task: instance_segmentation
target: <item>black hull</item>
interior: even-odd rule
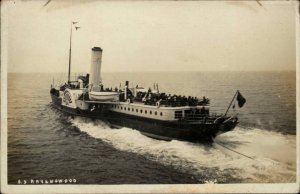
[[[109,122],[113,126],[122,127],[126,127],[138,130],[143,134],[150,137],[158,139],[167,140],[171,140],[175,139],[180,140],[195,142],[211,142],[216,135],[234,129],[237,123],[238,122],[233,122],[214,124],[205,124],[180,121],[173,122],[157,120],[134,116],[107,110],[95,112],[91,111],[86,111],[75,109],[60,105],[60,103],[55,96],[52,96],[53,103],[54,107],[66,113],[76,116],[88,117],[89,118],[98,119]]]

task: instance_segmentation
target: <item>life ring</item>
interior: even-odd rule
[[[221,120],[219,119],[223,118],[223,116],[218,117],[217,119],[215,119],[213,123],[216,124],[218,120]]]

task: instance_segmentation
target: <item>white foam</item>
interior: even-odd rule
[[[283,135],[279,133],[256,129],[245,129],[237,127],[235,130],[218,136],[212,146],[198,144],[174,140],[169,142],[152,139],[142,135],[139,131],[128,128],[116,129],[112,129],[105,123],[101,121],[93,121],[85,118],[77,117],[70,121],[82,131],[87,133],[94,138],[98,138],[110,144],[120,150],[127,151],[147,156],[151,160],[159,162],[166,165],[171,165],[180,170],[187,171],[192,171],[196,176],[201,174],[206,168],[215,168],[219,169],[217,174],[220,173],[232,172],[231,176],[238,178],[242,178],[245,182],[286,182],[295,181],[296,177],[296,140],[295,136],[289,135]],[[229,150],[227,148],[232,149],[253,158],[251,159]],[[207,182],[216,182],[215,177],[211,180]]]

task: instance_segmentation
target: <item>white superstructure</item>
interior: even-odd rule
[[[197,104],[189,105],[190,101],[187,97],[184,105],[178,105],[178,96],[174,98],[174,104],[167,103],[163,101],[170,101],[171,96],[159,97],[160,95],[158,88],[158,84],[154,84],[154,88],[148,90],[142,87],[129,88],[129,83],[127,80],[124,87],[125,88],[114,91],[111,89],[104,89],[102,84],[101,73],[102,49],[99,47],[92,47],[91,60],[90,79],[88,85],[83,88],[83,81],[80,79],[72,85],[67,85],[63,91],[59,91],[57,97],[62,99],[61,106],[74,109],[95,111],[97,108],[101,107],[112,112],[119,113],[140,118],[145,118],[163,121],[177,121],[183,118],[194,120],[199,120],[199,117],[203,117],[203,115],[208,115],[209,111],[209,103],[201,105]],[[152,100],[158,98],[155,102]]]

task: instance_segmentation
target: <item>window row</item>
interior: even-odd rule
[[[134,111],[138,113],[138,112],[146,114],[148,114],[148,111],[146,110],[141,109],[137,109],[126,107],[121,106],[117,105],[111,105],[111,108],[117,109],[134,112]],[[150,109],[149,114],[152,115],[152,114],[156,115],[158,114],[157,111],[153,111],[153,113]],[[163,116],[163,114],[164,113],[160,112],[160,116]]]

